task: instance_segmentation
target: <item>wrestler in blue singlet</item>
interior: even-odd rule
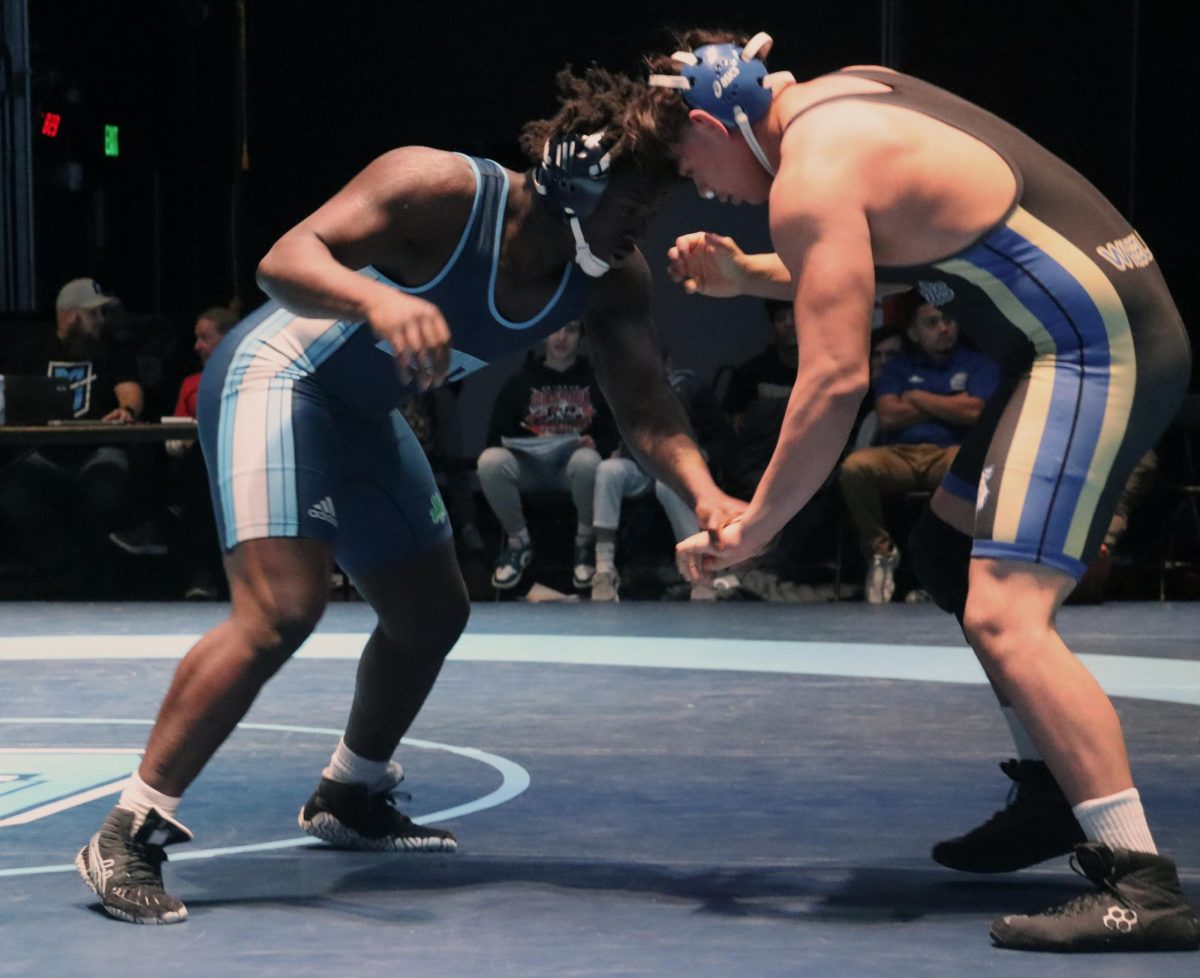
[[[305,319],[271,301],[237,324],[213,355],[203,374],[198,405],[200,439],[209,470],[220,540],[227,552],[242,541],[264,537],[300,537],[333,542],[338,563],[352,578],[426,550],[451,536],[451,531],[428,460],[396,406],[407,394],[390,348],[363,322]],[[473,207],[454,252],[440,272],[423,285],[404,288],[370,267],[360,272],[437,305],[452,332],[453,350],[448,381],[455,381],[501,357],[528,347],[581,316],[589,282],[575,263],[566,264],[557,293],[536,316],[518,324],[505,319],[496,308],[494,293],[509,181],[504,171],[490,160],[465,157],[475,173],[476,192]]]

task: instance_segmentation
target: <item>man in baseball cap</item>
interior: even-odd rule
[[[72,279],[60,289],[56,301],[56,313],[72,310],[89,310],[98,309],[116,301],[115,297],[104,293],[100,285],[95,279],[88,277]]]

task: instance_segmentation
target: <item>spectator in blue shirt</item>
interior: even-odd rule
[[[883,497],[908,491],[933,491],[948,471],[966,431],[975,422],[999,381],[999,368],[983,354],[960,345],[957,324],[945,311],[925,302],[915,304],[905,330],[910,348],[890,358],[874,392],[880,444],[851,452],[842,463],[838,483],[867,561],[866,598],[871,603],[888,603],[894,592],[894,573],[901,555],[884,522]]]

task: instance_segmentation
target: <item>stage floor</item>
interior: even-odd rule
[[[1006,726],[952,619],[926,606],[717,604],[476,605],[470,626],[400,753],[414,817],[452,827],[462,846],[456,855],[356,855],[309,845],[295,821],[345,721],[358,651],[372,622],[365,605],[332,605],[316,636],[266,689],[244,723],[192,787],[179,814],[197,840],[172,851],[166,882],[190,907],[186,924],[138,928],[107,919],[70,865],[132,770],[176,661],[196,636],[221,618],[221,605],[0,605],[0,976],[304,976],[401,974],[432,978],[599,976],[722,978],[786,976],[1195,976],[1199,955],[1036,957],[991,948],[986,926],[999,914],[1038,909],[1084,888],[1062,860],[1006,877],[978,878],[946,871],[927,857],[932,842],[971,827],[1003,804],[1008,783],[995,766],[1012,751]],[[1158,845],[1177,860],[1191,898],[1200,896],[1200,605],[1118,604],[1063,610],[1060,628],[1115,700]]]

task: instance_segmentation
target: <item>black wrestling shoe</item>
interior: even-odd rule
[[[1200,922],[1182,891],[1174,862],[1162,856],[1111,848],[1099,843],[1077,845],[1071,867],[1095,884],[1096,890],[1034,915],[1010,915],[994,921],[989,932],[995,944],[1003,948],[1057,952],[1128,951],[1179,951],[1200,949]]]
[[[452,852],[457,850],[457,841],[451,832],[441,829],[417,824],[397,810],[390,789],[370,794],[366,785],[341,783],[323,777],[313,795],[301,810],[298,821],[304,831],[336,848],[365,851],[395,851]]]
[[[932,858],[941,865],[960,871],[980,873],[1012,872],[1067,853],[1086,840],[1067,800],[1044,762],[1012,759],[1000,764],[1001,770],[1014,782],[1005,808],[995,813],[989,820],[962,836],[937,843],[932,850]]]
[[[164,846],[192,840],[192,833],[179,822],[152,809],[136,833],[132,832],[134,812],[116,806],[105,820],[100,829],[77,855],[75,865],[85,883],[99,896],[103,910],[112,917],[136,924],[169,924],[181,922],[187,918],[187,909],[181,901],[165,892],[160,868],[167,859]]]

